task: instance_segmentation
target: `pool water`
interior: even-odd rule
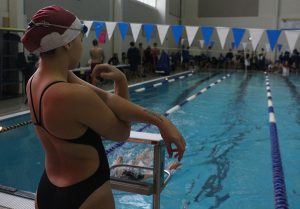
[[[236,72],[195,99],[187,103],[181,108],[168,116],[181,131],[187,142],[186,152],[182,161],[182,167],[175,172],[170,182],[161,194],[161,208],[168,209],[178,208],[211,209],[215,208],[226,209],[239,208],[248,209],[265,209],[274,208],[274,191],[273,187],[271,151],[265,81],[265,75],[261,72]],[[300,204],[300,160],[299,156],[300,146],[300,75],[295,75],[285,78],[278,74],[269,76],[277,125],[283,169],[285,177],[287,196],[290,208],[297,208]],[[0,184],[15,187],[23,190],[35,192],[43,167],[44,158],[42,149],[35,135],[33,126],[29,125],[7,132],[0,134]],[[223,77],[224,73],[203,72],[177,81],[141,92],[131,92],[131,101],[158,112],[163,113],[205,87]],[[117,208],[131,209],[146,208],[151,208],[152,197],[114,191]],[[108,156],[111,163],[118,155],[124,155],[126,159],[132,158],[146,146],[127,143]],[[152,126],[143,131],[157,133],[158,129]],[[15,118],[13,122],[27,120],[28,115]],[[133,124],[133,130],[139,130],[145,124]],[[5,119],[0,125],[5,125],[12,122]],[[105,147],[110,147],[111,143],[105,141]],[[166,165],[174,160],[166,158]]]

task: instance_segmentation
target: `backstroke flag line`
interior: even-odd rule
[[[130,24],[134,40],[134,42],[136,42],[141,29],[142,24],[134,23],[132,23]]]
[[[273,51],[274,48],[276,44],[281,33],[281,31],[279,30],[267,30],[267,35],[269,42],[271,50]]]
[[[216,29],[218,36],[219,37],[222,49],[224,49],[224,47],[228,34],[230,29],[227,27],[216,27]]]
[[[184,30],[184,27],[181,25],[172,25],[171,27],[175,41],[177,45],[178,45],[181,38],[182,34]]]
[[[117,23],[115,22],[105,22],[107,31],[108,38],[110,41],[113,34],[115,27]]]
[[[250,28],[248,29],[251,39],[251,41],[253,50],[256,50],[257,46],[260,41],[264,31],[263,29],[258,29]]]
[[[198,31],[199,27],[195,26],[186,26],[187,37],[189,44],[189,46],[191,46],[196,35]]]
[[[295,49],[295,46],[299,37],[300,31],[284,31],[288,42],[289,47],[291,51]]]
[[[253,51],[255,50],[261,41],[264,32],[266,32],[267,38],[267,43],[260,43],[264,45],[269,44],[270,50],[274,51],[275,46],[277,45],[276,49],[280,50],[286,47],[281,47],[282,43],[277,43],[282,31],[285,36],[288,43],[288,49],[291,51],[295,49],[300,35],[300,30],[272,30],[252,28],[241,28],[219,27],[212,27],[173,25],[165,25],[144,23],[109,22],[84,20],[83,22],[88,28],[86,35],[87,37],[93,28],[95,31],[96,36],[99,40],[101,34],[101,40],[105,42],[106,33],[110,41],[112,37],[117,24],[123,41],[125,40],[128,30],[130,25],[134,41],[136,42],[139,36],[141,28],[143,28],[147,42],[151,42],[156,26],[161,45],[163,45],[164,42],[168,33],[169,28],[171,27],[172,34],[177,45],[180,45],[180,40],[184,38],[183,33],[185,30],[189,46],[192,46],[194,40],[200,27],[202,34],[202,40],[197,40],[197,45],[199,41],[202,49],[204,43],[206,47],[211,46],[216,42],[211,40],[214,30],[216,30],[222,50],[224,49],[228,36],[230,30],[232,30],[233,36],[233,40],[229,40],[232,44],[231,48],[238,48],[245,35],[245,30],[249,31],[250,39]],[[243,48],[250,46],[245,46],[243,42]]]
[[[87,36],[85,37],[88,37],[90,30],[93,24],[93,21],[83,21],[84,25],[87,26],[88,29],[85,35]]]
[[[245,29],[241,28],[232,28],[232,30],[234,38],[235,48],[238,49],[240,43],[243,38],[245,31]]]
[[[213,27],[201,27],[201,29],[203,36],[205,45],[207,48],[210,44],[211,37],[213,33],[214,29]]]
[[[157,25],[157,28],[159,37],[161,44],[162,45],[164,41],[168,31],[169,27],[169,25]]]

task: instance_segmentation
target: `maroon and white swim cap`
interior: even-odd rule
[[[33,16],[31,21],[28,26],[24,35],[22,38],[22,42],[27,50],[33,53],[39,53],[46,52],[59,47],[63,46],[67,44],[76,38],[81,32],[85,33],[87,28],[81,24],[80,20],[74,15],[70,12],[58,6],[48,6],[37,11]]]

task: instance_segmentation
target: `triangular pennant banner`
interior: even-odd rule
[[[225,42],[226,40],[230,29],[226,27],[216,27],[217,33],[219,37],[222,48],[223,50],[224,48]]]
[[[262,36],[264,31],[263,29],[258,29],[250,28],[252,29],[248,29],[251,39],[251,43],[252,43],[253,50],[256,50],[258,44],[261,39]]]
[[[87,28],[88,29],[85,35],[87,36],[85,37],[88,37],[90,30],[91,26],[92,28],[93,21],[83,21],[84,24]]]
[[[202,49],[204,46],[204,40],[199,40],[199,42]]]
[[[154,30],[154,25],[152,24],[143,24],[143,28],[146,35],[146,38],[147,42],[150,42],[152,34]]]
[[[297,42],[300,32],[300,31],[284,31],[288,42],[289,47],[291,51],[295,49],[295,46]]]
[[[242,42],[243,49],[245,50],[247,46],[247,42]]]
[[[129,26],[129,24],[128,23],[120,22],[119,21],[118,25],[121,35],[123,42],[125,40]]]
[[[244,35],[245,31],[245,29],[241,28],[232,28],[232,30],[234,38],[235,48],[238,48],[241,41]]]
[[[107,33],[104,29],[104,31],[101,31],[99,36],[98,40],[100,44],[105,44],[106,40],[106,37]]]
[[[281,44],[277,44],[278,51],[281,52],[282,48],[283,45]]]
[[[187,37],[189,44],[189,46],[191,46],[195,37],[199,27],[193,26],[186,26]]]
[[[235,42],[232,42],[231,44],[231,48],[234,49],[235,47]]]
[[[276,44],[281,33],[281,31],[279,30],[266,30],[268,38],[270,45],[271,50],[273,51],[274,48]]]
[[[172,28],[173,35],[176,43],[178,45],[182,35],[184,28],[184,26],[180,25],[174,25],[170,28]]]
[[[110,40],[114,31],[116,24],[116,22],[105,22],[108,36],[109,41]]]
[[[100,34],[102,31],[105,25],[104,22],[95,21],[94,24],[95,31],[97,39],[98,37],[99,39]]]
[[[180,45],[184,45],[185,39],[182,38],[180,43],[182,44]]]
[[[270,52],[271,51],[270,44],[268,43],[265,44],[266,50],[266,52]]]
[[[169,28],[169,25],[157,25],[158,34],[160,39],[161,45],[162,45],[164,41]]]
[[[214,29],[213,27],[201,27],[201,29],[203,36],[205,44],[206,48],[207,47],[209,46],[211,37],[213,33]]]
[[[130,24],[134,40],[134,42],[136,42],[141,29],[142,24],[136,23],[132,23]]]

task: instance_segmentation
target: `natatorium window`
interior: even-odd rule
[[[142,2],[153,7],[156,7],[156,0],[136,0]]]

